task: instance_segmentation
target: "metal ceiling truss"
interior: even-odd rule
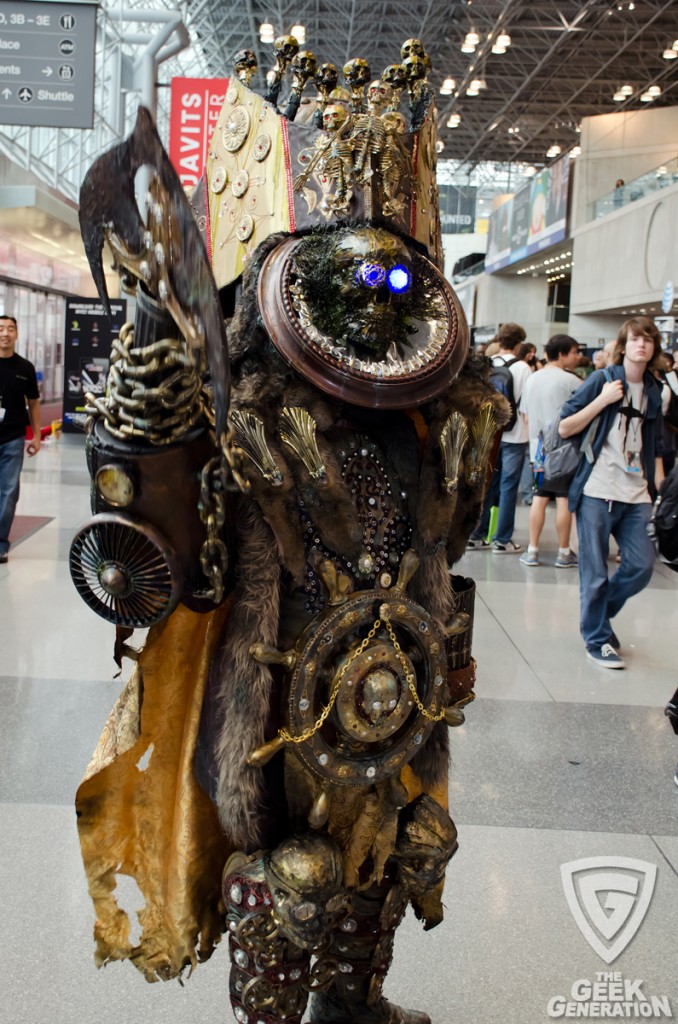
[[[0,150],[14,162],[73,200],[77,200],[80,185],[89,166],[101,153],[122,140],[132,127],[142,90],[139,79],[141,57],[163,26],[159,19],[167,20],[167,13],[175,8],[174,4],[159,2],[155,12],[148,0],[125,0],[124,9],[142,13],[148,21],[120,21],[120,3],[101,4],[98,10],[95,61],[94,125],[92,130],[1,126],[0,131]],[[180,54],[161,66],[165,83],[174,75],[193,74],[200,76],[208,73],[199,47],[192,47],[185,55]],[[159,89],[157,117],[161,135],[167,124],[169,112],[169,90]]]
[[[157,12],[181,14],[192,44],[189,50],[159,67],[159,86],[167,86],[173,74],[228,76],[233,55],[241,48],[254,49],[261,69],[252,86],[263,92],[265,71],[272,65],[272,49],[259,41],[259,25],[269,21],[277,34],[287,33],[295,23],[306,27],[306,47],[314,52],[319,62],[334,62],[340,69],[347,60],[360,55],[369,61],[374,78],[398,59],[401,43],[412,35],[421,38],[432,59],[431,84],[437,93],[444,78],[455,78],[456,90],[449,98],[438,94],[439,134],[444,146],[447,180],[470,181],[498,189],[515,180],[526,164],[544,165],[548,147],[556,142],[564,150],[577,143],[577,128],[583,116],[644,107],[639,95],[653,83],[663,90],[655,105],[677,102],[678,60],[664,61],[661,53],[678,38],[678,0],[453,0],[239,0],[233,3],[215,0],[124,0],[123,8],[148,13],[149,22],[123,26],[110,15],[121,7],[118,0],[105,0],[100,7],[96,60],[95,130],[1,128],[0,150],[73,199],[87,167],[99,153],[116,142],[128,131],[140,96],[134,73],[140,44],[158,32]],[[158,92],[158,120],[162,138],[167,120],[168,88]],[[465,34],[473,29],[480,37],[474,54],[460,53]],[[500,32],[510,34],[511,44],[503,55],[490,52]],[[635,92],[622,103],[613,103],[612,94],[624,83],[632,84]],[[474,78],[484,79],[487,87],[471,98],[465,91]],[[458,128],[447,128],[448,116],[455,111],[462,116]]]

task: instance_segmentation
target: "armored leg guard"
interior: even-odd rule
[[[352,914],[334,931],[329,952],[338,959],[338,971],[332,984],[327,990],[313,995],[310,1020],[314,1024],[432,1024],[426,1014],[401,1008],[391,1003],[382,996],[383,983],[392,960],[395,931],[403,917],[407,904],[407,898],[400,885],[393,885],[390,889],[386,886],[374,887],[365,893],[354,895]]]
[[[300,1024],[308,999],[307,989],[310,955],[287,941],[281,936],[273,915],[271,895],[267,883],[252,878],[251,873],[234,871],[224,878],[224,895],[226,899],[229,949],[231,964],[229,991],[234,1017],[242,1024]]]

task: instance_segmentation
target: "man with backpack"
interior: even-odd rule
[[[622,669],[626,666],[619,653],[620,643],[610,624],[629,598],[647,586],[653,572],[654,550],[647,531],[656,490],[663,477],[661,387],[653,372],[661,353],[661,335],[650,317],[633,317],[620,328],[612,366],[594,373],[562,407],[559,434],[565,438],[583,434],[596,419],[596,428],[590,443],[591,457],[582,457],[568,493],[570,511],[576,512],[579,547],[580,601],[580,629],[589,657],[602,668]],[[621,562],[610,578],[607,565],[610,535],[619,545]]]
[[[526,338],[526,331],[517,323],[506,323],[500,327],[496,339],[500,346],[498,353],[493,357],[491,379],[494,386],[507,400],[511,407],[511,416],[504,429],[492,480],[486,496],[480,522],[467,544],[468,549],[482,548],[490,546],[485,540],[489,527],[491,508],[498,500],[499,509],[496,532],[491,541],[492,554],[514,553],[521,551],[521,546],[513,542],[512,537],[514,527],[517,493],[528,444],[528,430],[525,418],[517,412],[523,389],[532,372],[528,364],[515,356],[515,350]]]
[[[530,450],[530,460],[534,464],[538,446],[539,436],[549,423],[557,419],[562,405],[583,382],[572,372],[577,364],[579,349],[579,343],[571,336],[559,334],[552,337],[545,346],[547,364],[543,371],[532,375],[527,382],[522,394],[520,409],[521,414],[527,416]],[[529,545],[519,561],[524,565],[532,567],[540,565],[539,554],[539,542],[550,500],[555,498],[556,506],[555,524],[558,541],[558,554],[555,561],[555,568],[577,567],[577,557],[569,548],[572,516],[568,509],[565,490],[557,492],[541,486],[533,496],[529,519]]]

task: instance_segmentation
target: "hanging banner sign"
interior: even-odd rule
[[[169,156],[184,188],[191,189],[197,185],[206,162],[208,149],[219,114],[224,103],[229,80],[225,78],[206,79],[194,78],[173,78],[171,82],[171,94]]]
[[[531,183],[496,209],[490,217],[488,245],[484,268],[488,272],[493,272],[541,251],[566,237],[567,233],[567,209],[570,174],[570,162],[568,154],[534,177]]]

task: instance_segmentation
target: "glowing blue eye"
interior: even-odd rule
[[[411,281],[411,274],[404,265],[395,265],[388,273],[386,278],[388,287],[391,292],[398,294],[405,292],[410,287]]]
[[[357,269],[355,277],[357,282],[371,288],[375,288],[382,284],[386,278],[386,271],[382,266],[373,263],[363,262]]]

